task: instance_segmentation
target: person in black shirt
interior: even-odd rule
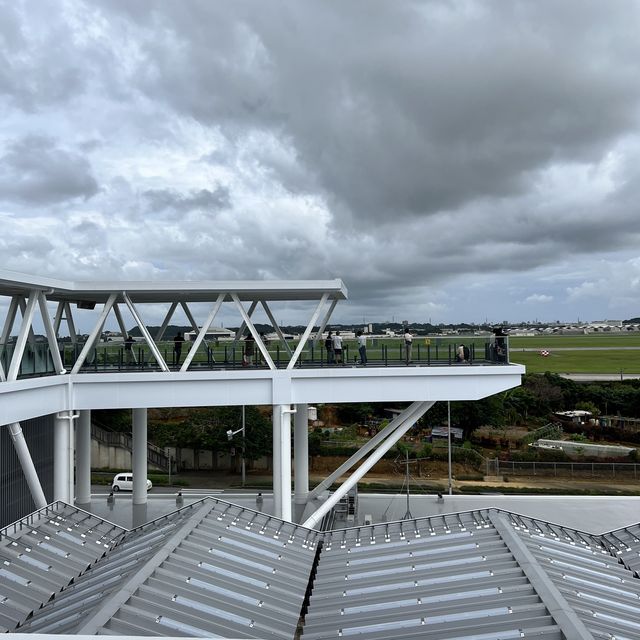
[[[184,342],[184,338],[181,332],[178,332],[174,339],[174,349],[176,366],[180,364],[180,360],[182,348]]]
[[[124,340],[125,362],[127,365],[135,363],[135,358],[132,347],[135,341],[131,335],[127,335],[126,339]]]

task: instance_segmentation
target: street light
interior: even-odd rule
[[[245,407],[243,404],[242,409],[242,427],[234,431],[234,430],[226,430],[228,441],[231,441],[235,435],[241,432],[242,434],[242,454],[241,465],[242,483],[242,487],[245,487],[246,477],[245,452],[245,428],[246,424],[245,417]]]
[[[451,418],[450,401],[447,401],[447,411],[448,433],[448,489],[449,495],[452,495],[452,463],[451,440]]]

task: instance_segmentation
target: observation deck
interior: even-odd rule
[[[0,406],[6,423],[54,412],[99,408],[117,408],[420,400],[475,400],[518,385],[525,368],[509,363],[508,337],[487,336],[415,337],[409,351],[401,337],[367,337],[367,366],[361,363],[355,337],[344,334],[342,363],[331,363],[323,344],[336,304],[348,297],[342,280],[315,281],[99,282],[71,282],[0,271],[0,300],[7,300],[0,338]],[[276,319],[281,313],[308,314],[305,329],[299,336],[285,336]],[[175,342],[164,338],[171,321],[192,327],[192,339],[182,343],[180,355],[175,351]],[[239,329],[212,337],[214,321],[223,314]],[[137,326],[140,334],[128,348],[125,342],[130,326]],[[273,327],[269,340],[255,328],[257,323]],[[109,317],[120,331],[105,332]],[[154,336],[146,328],[162,319]],[[459,363],[457,356],[462,344],[467,359]]]

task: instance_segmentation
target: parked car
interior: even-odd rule
[[[115,476],[112,482],[112,489],[114,492],[123,491],[133,491],[133,477],[132,473],[122,473]],[[152,488],[152,482],[148,479],[146,480],[147,486],[147,492]]]

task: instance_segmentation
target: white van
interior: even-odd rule
[[[116,475],[113,480],[111,488],[114,492],[123,491],[133,491],[133,477],[132,473],[122,473]],[[147,478],[147,492],[153,487],[151,481]]]

